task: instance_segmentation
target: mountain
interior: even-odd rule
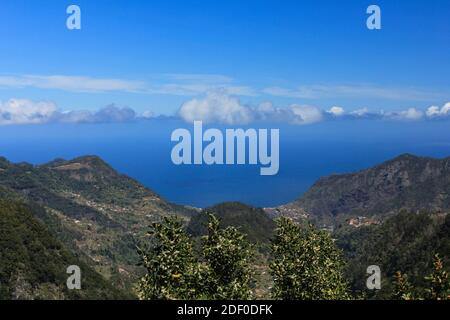
[[[365,294],[366,298],[389,299],[392,291],[392,278],[397,271],[407,274],[409,280],[418,292],[429,285],[423,279],[432,272],[432,262],[435,254],[439,254],[443,259],[446,270],[450,271],[450,157],[443,159],[436,159],[405,154],[373,167],[359,172],[325,177],[320,179],[299,199],[286,205],[265,211],[274,216],[283,215],[300,222],[308,221],[330,231],[344,254],[346,262],[346,273],[355,294]],[[367,291],[365,282],[367,278],[366,268],[371,265],[378,265],[382,270],[382,289],[378,291]]]
[[[0,227],[1,231],[0,238],[0,300],[19,299],[119,299],[130,298],[130,296],[115,288],[101,276],[90,267],[74,255],[59,241],[49,232],[45,226],[33,216],[33,209],[25,204],[8,198],[6,194],[2,192],[0,203]],[[82,290],[69,290],[65,284],[69,276],[66,272],[67,266],[76,265],[80,267],[82,276]]]
[[[109,299],[133,297],[133,286],[145,270],[139,266],[136,245],[143,240],[150,224],[168,215],[176,215],[183,219],[188,231],[199,245],[199,238],[206,233],[207,214],[211,212],[218,216],[223,227],[236,226],[258,250],[254,263],[257,276],[256,290],[258,297],[267,298],[272,281],[267,269],[270,253],[269,246],[275,227],[274,218],[280,215],[288,216],[300,221],[310,221],[332,232],[337,244],[344,252],[348,267],[347,273],[355,292],[363,291],[366,277],[365,268],[373,263],[381,266],[386,288],[375,297],[384,298],[389,294],[389,280],[394,272],[400,270],[411,276],[416,287],[424,286],[420,279],[431,270],[432,255],[439,252],[448,266],[450,207],[450,158],[435,159],[404,155],[358,173],[329,176],[319,180],[303,197],[287,205],[272,209],[260,209],[236,202],[223,203],[201,210],[172,204],[131,178],[119,173],[97,156],[87,156],[69,160],[58,159],[43,165],[33,165],[26,163],[14,163],[0,157],[0,276],[0,299],[20,298],[33,299]],[[83,275],[83,291],[67,290],[65,286],[67,265],[80,265]]]
[[[197,211],[169,203],[153,192],[129,177],[118,173],[101,159],[95,156],[87,156],[69,160],[58,159],[43,165],[33,165],[26,163],[13,164],[4,158],[0,158],[0,186],[4,192],[13,195],[15,199],[26,203],[31,207],[35,207],[34,216],[48,228],[49,232],[65,245],[69,250],[119,288],[130,291],[136,279],[143,271],[138,265],[139,258],[136,252],[136,243],[145,233],[148,225],[166,215],[176,214],[187,219]]]
[[[385,217],[402,209],[410,211],[426,210],[433,212],[450,211],[450,157],[443,159],[435,159],[405,154],[369,169],[354,173],[329,176],[318,180],[301,198],[289,204],[277,208],[276,213],[299,219],[305,218],[325,227],[335,227],[343,223],[349,223],[358,226],[364,224],[375,224]]]

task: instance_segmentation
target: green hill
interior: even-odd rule
[[[115,288],[91,268],[74,255],[48,231],[46,227],[33,216],[31,208],[20,202],[2,198],[0,204],[0,299],[119,299],[130,298],[130,295],[125,294]],[[66,282],[69,275],[65,273],[69,265],[76,265],[80,267],[82,275],[81,280],[82,290],[67,290]]]
[[[147,226],[167,215],[176,214],[186,219],[195,211],[181,206],[171,204],[152,191],[125,175],[119,173],[97,156],[86,156],[70,160],[59,159],[43,165],[33,165],[26,163],[12,163],[4,158],[0,158],[0,187],[18,200],[25,202],[34,208],[33,215],[46,226],[48,230],[72,252],[119,288],[131,291],[136,280],[144,270],[137,266],[139,259],[136,249],[136,244],[145,234]]]

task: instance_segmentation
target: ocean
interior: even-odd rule
[[[358,171],[375,165],[404,153],[442,158],[450,155],[450,121],[431,121],[409,122],[376,120],[342,121],[329,121],[308,125],[293,125],[259,124],[260,128],[280,128],[280,170],[276,176],[260,176],[260,165],[197,165],[177,166],[171,162],[171,151],[175,143],[170,140],[171,132],[177,128],[193,128],[190,124],[168,119],[156,119],[136,123],[104,124],[59,124],[12,126],[0,127],[0,155],[14,162],[25,162],[40,164],[59,158],[69,159],[84,155],[98,155],[120,172],[131,176],[169,201],[180,204],[203,207],[226,201],[239,201],[260,207],[272,207],[287,203],[298,198],[319,178],[328,175]]]

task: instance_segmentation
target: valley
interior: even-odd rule
[[[450,158],[442,159],[423,158],[410,155],[402,155],[392,160],[360,172],[322,178],[300,199],[280,207],[260,209],[236,202],[219,204],[202,210],[171,203],[133,179],[119,173],[98,157],[87,156],[69,160],[58,159],[39,166],[22,163],[14,164],[0,157],[0,193],[2,218],[19,215],[11,206],[24,206],[31,219],[69,256],[74,258],[99,280],[90,285],[89,297],[108,299],[118,297],[135,298],[134,285],[144,271],[139,262],[137,247],[144,243],[149,225],[167,216],[175,215],[181,218],[192,238],[198,242],[205,231],[206,213],[214,213],[220,220],[223,227],[236,226],[256,248],[254,266],[257,282],[254,290],[257,298],[269,298],[271,281],[267,266],[270,256],[270,243],[275,227],[274,219],[284,216],[302,224],[310,222],[331,233],[344,253],[348,265],[347,273],[355,293],[364,291],[365,268],[367,264],[376,262],[385,267],[383,271],[387,279],[400,268],[417,276],[430,272],[432,252],[439,252],[448,266],[450,247],[449,233],[450,191]],[[66,291],[56,279],[29,277],[35,264],[32,260],[23,261],[13,255],[8,258],[8,265],[18,265],[22,268],[1,267],[1,280],[9,289],[2,291],[3,297],[39,297],[69,299],[76,298]],[[100,282],[117,288],[117,296],[100,293],[95,288]],[[1,240],[7,248],[13,235],[4,231],[8,224],[2,224]],[[19,231],[19,237],[36,238],[36,234]],[[61,265],[57,257],[50,253],[47,261]],[[385,292],[378,292],[374,297],[385,298]],[[25,284],[19,285],[17,281],[23,278]],[[23,286],[22,295],[16,294]]]

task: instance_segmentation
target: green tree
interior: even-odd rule
[[[403,274],[399,271],[397,271],[394,276],[394,287],[393,291],[392,298],[396,300],[410,300],[414,299],[413,296],[412,291],[412,287],[408,280],[407,276]]]
[[[209,213],[209,220],[207,224],[207,235],[202,238],[202,249],[206,268],[202,271],[208,274],[203,278],[207,281],[204,287],[206,297],[210,299],[243,300],[252,298],[252,292],[251,287],[253,283],[253,276],[250,263],[253,255],[252,248],[243,235],[234,227],[220,228],[218,219],[213,215]]]
[[[166,218],[160,223],[153,223],[149,231],[150,245],[147,250],[139,250],[143,265],[147,270],[147,274],[138,281],[137,290],[140,299],[160,300],[165,299],[225,299],[229,300],[248,299],[252,297],[251,287],[253,280],[250,264],[252,256],[252,248],[241,233],[235,227],[220,228],[218,219],[214,215],[209,215],[209,220],[207,225],[208,233],[202,240],[201,262],[195,257],[192,241],[186,232],[182,223],[175,217]]]
[[[174,217],[165,217],[162,223],[153,223],[148,234],[150,238],[150,247],[147,253],[142,250],[139,250],[143,265],[147,270],[147,274],[138,281],[137,291],[139,298],[144,300],[189,299],[194,298],[198,295],[195,284],[198,276],[198,265],[194,257],[193,246],[192,242],[185,230],[181,221]]]
[[[433,262],[434,269],[433,273],[426,278],[430,283],[431,287],[427,291],[429,299],[436,300],[450,300],[450,281],[448,272],[444,270],[443,262],[437,253],[434,258],[434,264]]]
[[[343,262],[340,251],[335,245],[329,233],[317,230],[311,225],[303,227],[286,218],[282,218],[277,221],[276,235],[272,243],[272,261],[270,267],[274,282],[272,294],[275,299],[296,300],[327,300],[346,299],[350,298],[347,283],[343,275]]]

